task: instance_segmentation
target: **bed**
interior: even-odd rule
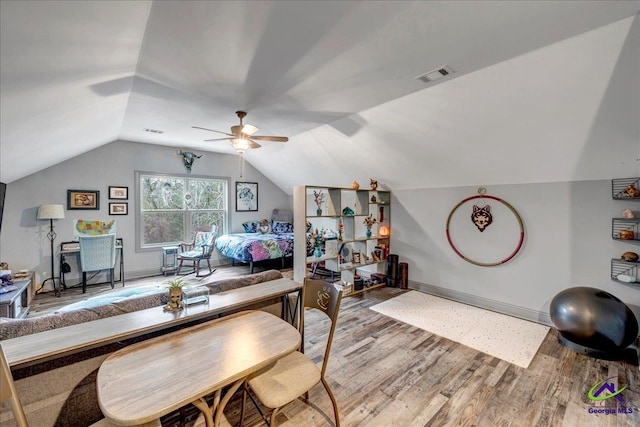
[[[268,229],[263,228],[262,231],[268,230],[268,232],[261,232],[261,225],[265,226],[262,221],[250,221],[243,223],[244,233],[235,233],[223,235],[216,238],[215,246],[222,255],[231,258],[233,266],[237,260],[250,265],[250,274],[253,274],[254,263],[267,260],[281,259],[284,268],[285,259],[293,256],[293,223],[287,220],[288,216],[277,215],[274,210],[273,220],[268,221]]]

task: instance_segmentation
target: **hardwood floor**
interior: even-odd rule
[[[530,366],[525,369],[379,314],[367,308],[405,291],[391,288],[380,288],[355,297],[348,297],[343,300],[328,369],[327,376],[340,408],[341,426],[524,426],[639,426],[640,378],[637,366],[624,361],[604,361],[578,354],[560,345],[554,328],[549,333]],[[321,385],[315,385],[310,394],[311,407],[299,400],[285,407],[279,416],[279,426],[331,426],[333,416],[330,401]],[[606,415],[589,413],[590,408],[604,409],[606,405],[615,405],[616,399],[611,399],[593,404],[587,395],[593,385],[610,377],[617,383],[617,389],[627,385],[622,394],[627,408],[631,408],[634,413]],[[306,319],[306,353],[320,363],[327,325],[318,314],[308,313]],[[239,422],[239,398],[235,397],[227,408],[226,415],[233,424]],[[247,406],[253,414],[245,419],[245,425],[254,425],[259,419],[252,405]]]

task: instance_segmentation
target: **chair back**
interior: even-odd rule
[[[85,236],[79,236],[80,260],[81,268],[83,272],[87,272],[114,268],[116,260],[116,234],[103,234],[105,235]]]
[[[23,408],[19,400],[11,372],[2,347],[0,345],[0,403],[4,403],[5,401],[10,400],[10,403],[13,414],[18,427],[28,427],[28,425]]]
[[[305,279],[303,290],[303,310],[309,308],[318,310],[325,314],[330,320],[331,324],[323,361],[322,371],[322,377],[324,377],[332,343],[342,297],[343,291],[334,284],[325,282],[324,280]],[[300,330],[303,335],[303,343],[304,341],[304,315],[301,317]]]
[[[193,246],[193,250],[201,251],[205,256],[211,254],[214,248],[214,242],[217,235],[217,229],[218,229],[216,225],[212,225],[211,231],[202,231],[196,232],[194,239]]]

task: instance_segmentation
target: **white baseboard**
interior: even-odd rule
[[[409,280],[408,284],[409,288],[456,301],[511,316],[553,327],[554,326],[550,318],[549,313],[538,311],[478,296],[433,285],[426,284]]]

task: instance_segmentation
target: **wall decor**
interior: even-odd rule
[[[109,215],[128,215],[128,203],[126,202],[110,202],[109,205]]]
[[[479,195],[466,198],[457,204],[449,214],[446,224],[446,234],[448,242],[456,254],[466,261],[476,265],[485,267],[502,265],[512,259],[522,248],[525,234],[522,220],[516,209],[507,202],[495,196],[487,195],[482,187],[478,191]],[[506,215],[501,215],[499,223],[492,215],[490,206],[485,204],[482,208],[474,204],[472,210],[470,227],[474,226],[482,232],[486,231],[489,224],[497,224],[492,227],[493,232],[471,235],[472,228],[468,229],[464,228],[467,223],[457,222],[459,230],[456,236],[460,243],[455,244],[452,229],[454,223],[452,219],[459,208],[468,202],[479,200],[484,203],[486,198],[500,203],[494,207],[494,211],[502,206],[504,214],[509,212],[514,216],[508,219]],[[466,245],[470,250],[487,257],[501,257],[503,242],[511,241],[515,242],[515,250],[508,249],[507,256],[497,261],[485,260],[480,261],[475,256],[465,255],[459,247],[461,243]]]
[[[99,197],[100,193],[99,191],[89,190],[67,190],[67,210],[99,210],[100,205],[100,201]]]
[[[180,150],[177,155],[181,155],[183,159],[183,163],[185,167],[185,169],[187,173],[191,173],[191,169],[195,159],[198,159],[202,157],[202,155],[197,155],[192,152],[187,151],[187,152]]]
[[[236,211],[240,212],[245,211],[258,211],[258,183],[250,182],[236,182]]]
[[[110,186],[109,187],[109,199],[113,199],[126,200],[128,199],[128,187]]]

